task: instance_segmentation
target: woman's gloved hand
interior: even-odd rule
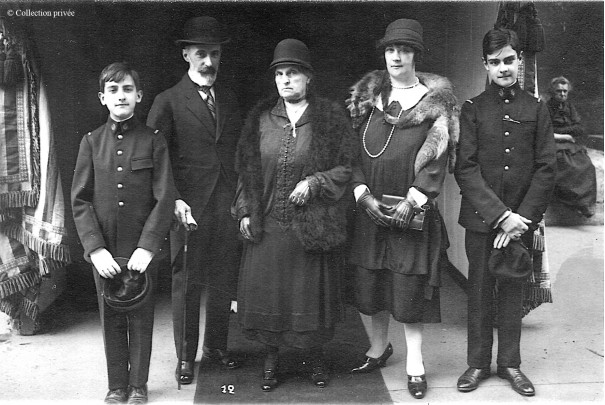
[[[395,206],[394,212],[392,216],[391,222],[391,226],[403,229],[408,229],[411,220],[414,215],[414,206],[412,202],[407,199],[404,199]]]
[[[367,191],[365,191],[359,198],[357,201],[358,205],[364,208],[367,214],[372,220],[376,225],[381,226],[388,227],[390,223],[390,218],[384,214],[384,211],[388,211],[392,208],[383,203]]]

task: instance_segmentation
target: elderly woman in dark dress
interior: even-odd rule
[[[400,19],[390,24],[377,46],[383,52],[387,70],[370,72],[353,86],[347,105],[361,140],[359,159],[355,165],[352,184],[359,209],[356,215],[350,259],[354,302],[360,313],[371,316],[370,348],[366,353],[366,359],[351,373],[366,373],[384,365],[394,349],[387,339],[390,316],[404,324],[407,347],[408,390],[414,398],[423,398],[427,389],[424,364],[421,351],[423,322],[440,322],[440,266],[444,263],[448,241],[446,230],[434,200],[440,192],[448,166],[448,156],[454,156],[454,139],[458,136],[457,102],[448,79],[433,74],[416,72],[415,64],[423,49],[422,28],[416,20]],[[420,209],[426,209],[423,230],[410,228],[410,221]],[[385,194],[402,197],[399,202],[384,204]]]
[[[319,387],[325,387],[328,379],[321,346],[332,338],[335,324],[340,318],[342,310],[339,295],[337,248],[346,240],[345,202],[352,199],[347,192],[351,175],[354,136],[344,109],[336,104],[314,95],[309,86],[314,77],[307,46],[296,39],[285,39],[277,45],[271,65],[279,95],[260,102],[249,114],[238,148],[239,191],[234,206],[242,235],[247,241],[242,261],[238,291],[238,313],[240,323],[247,337],[265,343],[267,353],[261,389],[269,392],[277,385],[278,347],[284,345],[305,350],[312,369],[312,382]]]

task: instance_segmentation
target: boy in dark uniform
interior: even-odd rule
[[[71,196],[75,224],[84,249],[84,258],[92,263],[101,317],[107,363],[109,391],[105,399],[105,403],[147,403],[147,384],[152,343],[154,304],[150,296],[137,308],[126,312],[118,311],[107,305],[102,295],[104,279],[114,279],[123,271],[117,261],[118,257],[128,258],[126,269],[142,273],[148,270],[152,280],[157,279],[157,264],[152,259],[160,249],[169,231],[174,207],[174,185],[167,146],[163,135],[138,122],[134,114],[135,107],[142,97],[138,73],[124,63],[114,63],[104,68],[99,78],[100,91],[98,95],[102,104],[107,106],[110,114],[105,124],[84,136],[81,142],[74,174]]]
[[[515,32],[505,29],[492,29],[483,38],[483,62],[491,82],[485,92],[463,104],[460,120],[460,139],[455,173],[462,195],[459,222],[466,229],[465,244],[469,263],[468,320],[468,368],[459,379],[457,385],[459,391],[468,392],[477,388],[480,381],[489,377],[493,342],[492,303],[495,279],[488,269],[488,259],[493,248],[504,248],[513,240],[521,240],[531,249],[533,245],[533,232],[543,217],[554,187],[556,165],[554,137],[550,117],[545,104],[521,89],[517,81],[519,62],[519,42]],[[508,380],[515,391],[524,396],[532,396],[536,393],[531,382],[520,370],[520,344],[522,312],[523,283],[512,279],[498,280],[498,337],[497,376]]]

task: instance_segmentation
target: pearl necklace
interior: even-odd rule
[[[416,82],[413,84],[409,86],[405,86],[401,87],[402,86],[396,86],[391,83],[391,87],[395,89],[401,89],[399,90],[406,89],[410,89],[415,87],[419,85],[420,83],[419,79],[417,78],[416,77]]]
[[[390,132],[389,136],[385,144],[382,149],[378,154],[374,155],[369,152],[366,145],[366,135],[375,107],[373,107],[367,123],[363,135],[362,140],[364,149],[367,155],[371,158],[376,158],[382,155],[385,151],[393,135],[395,127],[395,124],[392,124],[392,128]],[[399,119],[404,109],[401,109],[397,117]]]

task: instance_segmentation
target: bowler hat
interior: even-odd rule
[[[422,27],[418,21],[411,19],[398,19],[387,26],[384,37],[378,41],[376,47],[379,48],[383,48],[389,45],[397,43],[405,44],[419,51],[424,51],[423,35],[423,31]]]
[[[121,257],[117,257],[113,259],[120,265],[121,272],[112,278],[101,278],[103,285],[102,295],[106,304],[115,310],[120,312],[131,311],[139,307],[148,300],[151,294],[152,286],[152,281],[149,272],[143,272],[128,270],[127,267],[128,259]]]
[[[309,50],[305,44],[301,41],[296,39],[284,39],[278,43],[274,51],[274,56],[269,68],[271,69],[280,65],[291,64],[299,65],[313,71]]]
[[[215,18],[206,16],[194,17],[190,19],[185,23],[183,31],[183,39],[176,40],[175,43],[181,45],[196,44],[219,45],[230,41],[229,37],[224,34],[224,29],[221,25]]]
[[[500,279],[517,279],[521,280],[526,278],[530,275],[533,268],[532,261],[528,248],[520,241],[511,241],[506,247],[498,249],[493,249],[488,260],[488,267],[491,274]]]

